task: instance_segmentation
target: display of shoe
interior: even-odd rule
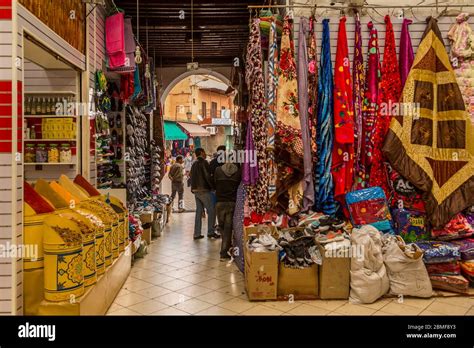
[[[194,240],[198,240],[204,238],[204,236],[202,235],[198,236],[194,236],[193,238]]]

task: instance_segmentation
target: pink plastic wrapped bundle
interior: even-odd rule
[[[120,67],[125,65],[126,57],[125,49],[124,26],[124,14],[120,12],[116,14],[106,18],[105,28],[106,34],[106,49],[109,60],[109,68],[115,68]]]
[[[468,237],[474,234],[474,230],[467,220],[463,215],[459,213],[452,218],[443,228],[439,229],[433,229],[431,233],[433,238],[440,240],[448,240],[457,239],[461,238]]]
[[[461,269],[460,265],[458,261],[451,261],[453,262],[448,262],[432,264],[427,264],[425,265],[429,275],[461,275]]]
[[[452,276],[435,275],[431,275],[430,278],[433,288],[443,290],[460,293],[468,293],[469,283],[464,277],[459,275],[458,276],[450,275]]]

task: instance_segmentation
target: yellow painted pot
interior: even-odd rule
[[[23,255],[24,269],[30,270],[39,269],[44,267],[43,237],[44,225],[44,220],[49,217],[53,215],[53,213],[46,213],[48,214],[43,214],[24,217],[24,245],[29,249],[35,250],[37,255]]]
[[[103,241],[104,247],[104,252],[105,268],[109,267],[112,263],[112,228],[110,227],[106,227],[104,231],[104,243]]]
[[[95,241],[96,229],[90,220],[76,212],[69,211],[58,213],[58,216],[68,219],[78,225],[82,234],[83,252],[83,264],[84,286],[87,287],[97,283],[96,258],[96,248]]]
[[[110,195],[108,196],[110,203],[110,205],[118,215],[121,215],[120,222],[123,218],[123,228],[121,231],[121,241],[119,241],[119,252],[123,251],[129,242],[129,226],[128,219],[129,213],[124,203],[118,198],[114,196]],[[100,196],[95,198],[101,201],[106,202],[107,198],[104,194]]]
[[[112,229],[111,246],[112,256],[113,260],[117,259],[119,255],[119,226],[118,219],[116,223],[115,221],[112,225]]]
[[[73,222],[56,215],[45,218],[44,225],[43,245],[44,247],[44,279],[45,299],[51,301],[57,302],[62,301],[75,301],[77,297],[81,296],[84,292],[83,255],[82,235],[79,227]]]

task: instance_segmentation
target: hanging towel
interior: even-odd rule
[[[346,29],[346,16],[340,18],[338,33],[337,49],[336,56],[334,78],[334,142],[332,154],[332,172],[334,183],[334,196],[342,204],[344,199],[343,195],[351,191],[353,183],[354,151],[354,120],[352,96],[352,86]]]
[[[124,65],[126,60],[125,48],[124,27],[124,13],[120,12],[116,14],[106,18],[105,26],[106,38],[106,48],[107,54],[109,58],[109,64],[110,68],[115,68],[120,67]]]
[[[430,18],[403,90],[401,102],[420,105],[420,113],[413,112],[401,117],[393,117],[383,150],[384,154],[396,170],[423,192],[428,218],[432,226],[436,228],[443,226],[455,215],[468,207],[474,205],[474,136],[469,118],[436,21],[434,18]]]
[[[373,152],[372,156],[373,160],[369,176],[369,186],[379,186],[385,191],[386,197],[390,197],[390,190],[388,184],[388,177],[386,172],[385,159],[382,153],[382,149],[390,124],[391,117],[401,115],[403,108],[399,108],[399,101],[401,93],[401,84],[400,73],[397,59],[394,33],[392,24],[389,15],[385,16],[386,29],[381,82],[378,97],[378,116],[376,120],[373,138]]]
[[[316,180],[316,168],[318,160],[317,155],[317,117],[318,93],[317,95],[318,87],[318,75],[317,52],[315,27],[315,20],[314,16],[311,16],[309,22],[309,31],[307,48],[308,52],[307,54],[308,66],[308,124],[310,132],[312,163],[313,167],[312,171],[314,191],[314,200],[316,204],[318,184]]]
[[[265,98],[265,87],[264,82],[261,44],[259,23],[259,19],[254,19],[251,26],[249,42],[247,49],[246,64],[246,80],[249,91],[250,99],[249,123],[251,124],[252,139],[256,154],[258,166],[258,179],[255,185],[247,185],[248,206],[251,213],[264,214],[268,207],[269,202],[268,197],[268,184],[269,180],[266,166],[267,162],[266,145],[267,147],[267,114],[266,116],[267,108]]]
[[[311,151],[311,142],[308,115],[309,100],[308,95],[308,57],[306,37],[309,30],[307,18],[301,17],[299,27],[298,50],[298,98],[300,107],[299,110],[303,148],[304,175],[303,180],[303,211],[308,211],[314,204],[313,166]]]
[[[135,57],[134,53],[135,51],[136,45],[133,32],[132,25],[132,18],[124,18],[124,30],[125,50],[126,56],[124,65],[122,67],[110,68],[109,70],[122,74],[127,73],[134,72],[136,68]]]
[[[142,91],[141,83],[140,78],[140,70],[138,64],[134,73],[134,92],[131,99],[134,99],[138,97]]]
[[[293,25],[293,21],[287,16],[284,20],[283,32],[281,42],[281,47],[279,69],[279,76],[277,92],[277,114],[278,120],[277,124],[275,157],[277,162],[278,168],[276,191],[276,196],[272,203],[273,206],[278,206],[278,210],[285,210],[288,215],[293,215],[301,211],[303,202],[303,183],[302,181],[304,173],[303,156],[303,146],[301,134],[301,125],[299,115],[297,69],[294,54],[294,43],[292,35]]]
[[[243,169],[242,182],[247,185],[256,185],[259,176],[258,166],[254,165],[257,163],[251,163],[250,158],[246,158],[246,159],[243,165]],[[251,154],[255,152],[255,148],[253,140],[252,126],[251,122],[247,122],[246,145],[245,149],[247,154]]]
[[[362,145],[360,166],[361,186],[363,188],[368,186],[369,176],[373,161],[374,141],[373,136],[378,107],[378,95],[380,79],[380,57],[378,43],[378,33],[372,22],[368,22],[368,27],[370,30],[370,34],[368,50],[368,56],[366,76],[364,96],[362,109],[363,127]]]
[[[276,191],[276,185],[277,169],[274,152],[275,148],[276,107],[276,93],[278,82],[277,68],[278,60],[278,48],[277,43],[278,37],[276,25],[277,18],[275,17],[272,21],[270,26],[269,39],[268,71],[267,106],[268,104],[267,130],[267,143],[268,165],[269,182],[268,189],[268,195],[271,200]]]
[[[405,18],[403,21],[400,40],[399,56],[400,66],[400,72],[402,88],[404,87],[407,77],[413,63],[414,57],[414,53],[408,26],[412,23],[412,20]]]
[[[354,174],[355,180],[353,188],[357,190],[362,188],[362,178],[361,165],[360,163],[362,155],[363,120],[362,117],[362,105],[364,97],[365,79],[364,64],[363,59],[361,25],[359,15],[356,13],[355,26],[354,48],[353,65],[353,90],[354,112],[354,126],[355,130],[354,135]]]
[[[317,171],[319,184],[317,202],[316,209],[330,215],[336,214],[336,206],[333,195],[333,181],[331,173],[333,138],[333,82],[330,43],[330,36],[329,19],[323,19],[323,33],[320,65],[318,85],[318,95],[319,101],[318,105],[317,134],[318,157],[319,161]]]

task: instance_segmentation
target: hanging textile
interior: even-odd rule
[[[243,226],[244,218],[245,193],[245,188],[243,182],[238,186],[237,192],[233,220],[232,246],[238,250],[239,252],[232,253],[233,258],[236,265],[242,273],[244,271],[244,253],[240,251],[244,250],[244,224]]]
[[[315,20],[314,16],[311,16],[309,22],[309,31],[307,48],[308,72],[308,124],[311,143],[311,150],[313,170],[313,184],[315,192],[314,195],[314,199],[316,202],[318,184],[316,181],[316,174],[315,176],[317,161],[317,107],[318,93],[317,95],[318,79],[317,52],[315,26]]]
[[[125,62],[123,66],[114,68],[108,68],[111,70],[120,74],[127,74],[131,72],[134,72],[136,68],[135,57],[134,53],[135,53],[136,44],[135,39],[133,34],[132,21],[132,17],[128,17],[124,19],[124,40],[126,57],[125,58]]]
[[[363,132],[362,106],[364,95],[364,89],[365,79],[362,46],[362,39],[360,18],[357,12],[355,20],[354,54],[353,59],[353,91],[354,113],[354,165],[355,175],[354,189],[362,189],[362,174],[360,167],[361,152]]]
[[[400,40],[399,56],[400,66],[400,72],[402,88],[404,87],[407,77],[413,63],[414,57],[414,53],[412,45],[408,26],[412,23],[412,20],[405,18],[403,21]]]
[[[303,147],[301,135],[301,126],[299,116],[299,111],[297,85],[297,76],[296,65],[294,57],[294,44],[292,34],[293,21],[289,17],[285,17],[281,42],[278,85],[277,88],[277,117],[278,119],[276,131],[275,158],[277,162],[278,168],[276,191],[273,201],[273,205],[279,209],[286,209],[286,214],[293,215],[301,211],[303,200],[303,182],[302,182],[304,170],[303,161]]]
[[[336,205],[333,196],[333,181],[331,173],[332,156],[333,136],[333,87],[332,68],[330,46],[330,36],[329,19],[323,19],[323,32],[319,75],[318,86],[318,95],[319,101],[317,115],[317,139],[318,157],[319,161],[317,169],[317,173],[319,185],[316,209],[330,215],[336,214]]]
[[[247,160],[243,163],[242,174],[242,182],[247,185],[256,185],[259,177],[258,165],[256,166],[257,163],[252,163],[248,157]],[[246,139],[245,146],[245,150],[247,154],[252,154],[256,152],[253,140],[252,126],[251,122],[248,122],[247,127]]]
[[[124,12],[119,12],[115,14],[106,18],[105,25],[105,37],[106,51],[108,58],[108,64],[110,68],[115,68],[120,67],[124,65],[126,61],[125,40],[124,33],[125,35],[124,22]]]
[[[363,130],[361,155],[360,164],[360,187],[368,187],[369,176],[373,161],[374,141],[373,136],[378,107],[378,95],[380,79],[380,57],[378,43],[378,33],[372,22],[368,22],[368,27],[370,30],[370,34],[368,50],[368,55],[366,75],[364,97],[362,108]]]
[[[297,129],[301,128],[299,117],[298,102],[296,67],[294,56],[294,44],[292,36],[292,30],[293,22],[290,18],[285,17],[281,43],[279,69],[279,76],[277,92],[277,119],[285,124]]]
[[[268,104],[267,131],[267,135],[268,173],[269,177],[268,194],[269,198],[272,198],[276,191],[276,184],[277,170],[275,162],[274,150],[275,144],[275,138],[276,116],[275,112],[276,104],[276,92],[278,81],[277,69],[278,55],[278,50],[277,41],[278,37],[276,25],[276,17],[271,23],[270,27],[269,42],[268,71],[267,106]]]
[[[314,204],[313,166],[311,150],[311,143],[308,113],[309,102],[308,93],[308,55],[306,38],[309,30],[307,18],[301,17],[299,27],[298,50],[298,88],[299,114],[301,126],[301,131],[303,147],[303,160],[304,166],[303,189],[303,211],[308,211]]]
[[[369,186],[379,186],[385,191],[386,197],[390,197],[390,190],[388,185],[386,169],[384,164],[385,159],[382,153],[382,149],[390,124],[391,116],[397,116],[401,114],[401,110],[398,104],[401,93],[401,83],[400,74],[396,52],[395,39],[392,23],[388,14],[385,18],[386,27],[384,53],[383,57],[382,74],[378,99],[378,103],[379,107],[373,137],[373,142],[372,165],[370,169],[369,180]]]
[[[352,84],[350,70],[350,65],[346,29],[346,16],[340,18],[338,33],[337,49],[334,73],[334,141],[332,155],[332,172],[334,184],[334,197],[343,203],[344,194],[351,191],[353,183],[354,153],[354,119],[352,97]]]
[[[468,22],[469,16],[467,13],[462,13],[456,17],[456,24],[453,25],[448,34],[448,37],[451,43],[451,50],[450,54],[452,63],[457,79],[467,110],[470,114],[471,122],[474,123],[474,33]]]
[[[442,227],[456,214],[474,204],[474,138],[470,121],[438,27],[435,19],[430,18],[402,93],[401,101],[410,105],[420,105],[420,113],[410,112],[402,117],[393,117],[383,150],[384,154],[395,169],[423,192],[427,215],[433,227]]]
[[[255,18],[252,22],[246,58],[246,82],[249,90],[250,100],[249,127],[251,124],[252,138],[256,154],[258,169],[258,179],[255,185],[248,185],[247,190],[248,204],[250,212],[255,212],[262,215],[267,210],[268,204],[268,174],[266,166],[267,159],[266,152],[267,141],[265,91],[263,72],[259,20]],[[253,156],[254,152],[248,155]]]

